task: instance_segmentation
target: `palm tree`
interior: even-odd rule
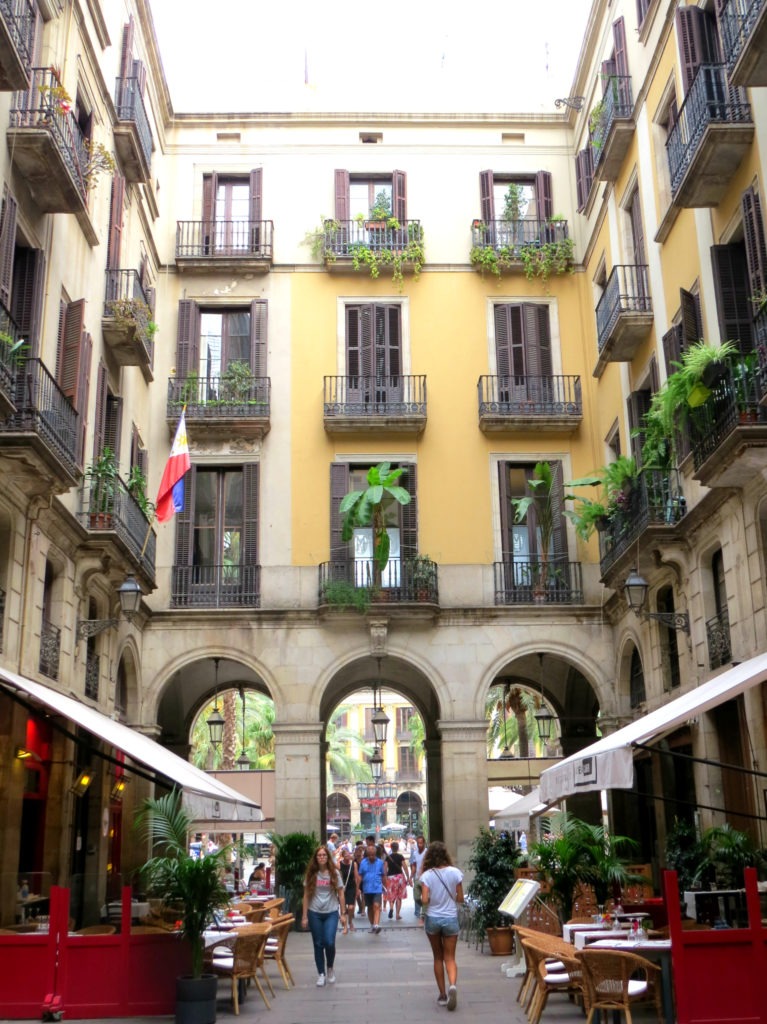
[[[425,728],[423,720],[421,716],[417,711],[413,711],[408,720],[408,730],[411,736],[409,747],[419,755],[424,751],[425,736]]]
[[[222,708],[225,721],[223,744],[219,749],[214,748],[210,742],[207,720],[214,706],[214,701],[209,701],[200,712],[193,726],[191,738],[192,752],[191,759],[196,766],[206,770],[215,770],[228,767],[233,768],[241,750],[241,708],[239,691],[229,688],[217,696],[216,700]],[[274,702],[265,694],[252,690],[245,690],[245,751],[257,769],[269,769],[274,767],[274,744],[273,725],[275,718]]]
[[[342,520],[342,541],[347,542],[352,540],[355,528],[372,528],[373,546],[372,558],[374,586],[380,590],[382,577],[389,560],[390,542],[386,520],[387,508],[396,504],[405,505],[411,501],[411,495],[396,482],[405,471],[404,467],[391,469],[388,461],[369,468],[367,475],[367,487],[364,491],[358,490],[350,491],[342,498],[339,509]]]
[[[225,770],[231,770],[235,768],[238,754],[237,745],[237,728],[238,712],[237,693],[234,689],[225,690],[222,696],[223,707],[224,727],[222,746],[222,755],[221,768]]]
[[[541,743],[534,714],[540,703],[539,698],[526,688],[519,686],[511,687],[507,684],[497,684],[488,691],[484,713],[489,721],[487,737],[487,749],[489,757],[497,756],[498,749],[508,751],[517,743],[519,757],[529,757],[531,738],[537,751],[541,747]]]
[[[332,792],[334,776],[345,781],[372,781],[372,775],[369,764],[360,758],[372,755],[374,748],[357,733],[343,726],[338,726],[338,719],[348,711],[348,706],[341,705],[334,712],[328,725],[326,733],[327,751],[326,755],[327,791]]]

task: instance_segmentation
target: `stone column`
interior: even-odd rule
[[[322,809],[321,797],[324,787],[321,781],[326,766],[321,757],[321,737],[324,726],[320,722],[307,723],[274,723],[273,728],[275,747],[275,831],[281,834],[296,831],[313,832],[321,838]]]
[[[444,839],[456,864],[464,870],[470,854],[471,846],[481,827],[488,827],[489,819],[487,761],[487,721],[440,721],[438,725],[442,742],[442,806],[445,826]]]

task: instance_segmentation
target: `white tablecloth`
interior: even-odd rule
[[[590,948],[609,948],[634,951],[641,953],[655,951],[670,950],[671,946],[671,939],[666,939],[656,940],[642,939],[637,942],[632,940],[620,939],[605,939],[597,940],[589,944]]]
[[[614,939],[618,941],[626,941],[626,931],[623,929],[612,930],[603,928],[600,932],[595,930],[590,931],[576,932],[574,938],[574,944],[576,949],[583,949],[597,941],[608,939]]]
[[[593,922],[589,923],[585,923],[567,924],[563,925],[563,938],[567,941],[572,942],[575,933],[581,931],[605,930],[605,925],[601,922]]]

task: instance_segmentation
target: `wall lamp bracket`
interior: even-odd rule
[[[555,99],[554,104],[557,109],[564,107],[577,111],[581,110],[585,101],[585,96],[576,95],[569,97]]]
[[[688,612],[649,612],[644,609],[647,597],[649,585],[634,567],[626,579],[623,590],[628,605],[638,617],[659,622],[670,629],[681,631],[690,636],[690,621]]]

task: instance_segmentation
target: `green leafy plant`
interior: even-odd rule
[[[758,850],[750,836],[746,833],[733,828],[729,823],[711,827],[702,833],[700,841],[701,856],[696,869],[694,879],[696,884],[704,884],[712,882],[722,889],[734,889],[743,887],[743,870],[747,867],[763,868],[765,864],[764,851]]]
[[[126,483],[127,488],[129,492],[136,501],[147,519],[150,519],[154,513],[155,508],[154,503],[147,498],[146,491],[147,482],[144,474],[139,465],[135,464],[131,468]]]
[[[205,930],[214,919],[215,911],[229,903],[229,895],[222,880],[229,850],[228,846],[196,858],[189,853],[189,834],[192,829],[192,822],[182,805],[180,792],[176,790],[161,797],[147,799],[137,815],[135,826],[150,843],[154,855],[139,869],[148,893],[177,908],[178,918],[181,922],[181,934],[191,944],[193,977],[198,978],[202,975]]]
[[[375,195],[372,207],[370,208],[369,215],[370,220],[377,221],[387,221],[392,215],[391,193],[386,190],[381,190]]]
[[[396,483],[405,470],[401,468],[391,469],[389,462],[384,462],[370,468],[367,473],[367,486],[365,490],[352,490],[342,498],[339,509],[342,520],[342,540],[347,543],[353,538],[354,529],[372,527],[373,551],[374,587],[380,588],[382,574],[388,564],[390,548],[390,541],[386,524],[386,509],[393,504],[407,505],[412,499],[407,490]]]
[[[685,819],[675,818],[674,825],[667,831],[665,846],[665,868],[677,871],[680,895],[683,891],[692,889],[696,884],[696,875],[700,864],[705,854],[699,835],[693,823]]]
[[[95,459],[85,470],[85,477],[90,483],[90,511],[103,514],[113,511],[116,483],[118,476],[118,465],[114,453],[110,447],[106,446],[99,457]]]
[[[572,239],[565,238],[554,241],[531,242],[513,246],[506,245],[496,246],[486,244],[473,246],[470,252],[470,263],[483,274],[489,272],[500,279],[502,272],[515,269],[521,264],[528,279],[539,278],[546,285],[551,276],[572,273],[574,269],[574,244]]]
[[[112,299],[105,304],[110,317],[114,320],[116,326],[123,330],[130,330],[135,331],[136,336],[145,344],[152,339],[157,330],[157,326],[152,319],[151,309],[142,299]]]
[[[544,589],[549,579],[549,561],[553,539],[558,522],[558,489],[556,485],[555,469],[550,463],[541,461],[535,464],[532,474],[527,483],[533,494],[511,499],[515,512],[514,523],[524,523],[531,509],[534,511],[535,521],[534,523],[539,543],[538,557],[541,565],[534,574],[533,585],[534,589]]]
[[[322,586],[322,601],[343,610],[348,609],[356,610],[364,613],[369,609],[372,595],[371,588],[362,586],[356,587],[351,583],[345,580],[328,580]]]
[[[245,361],[235,360],[228,364],[221,378],[221,398],[225,403],[242,404],[247,403],[253,384],[254,378],[249,364]]]
[[[507,832],[497,833],[482,828],[473,842],[468,865],[474,876],[467,890],[468,897],[476,903],[476,916],[477,926],[483,933],[485,929],[507,924],[497,909],[515,882],[515,868],[520,864],[520,852]]]
[[[606,528],[610,513],[609,507],[602,502],[568,495],[564,500],[576,500],[579,504],[571,509],[564,510],[564,515],[574,523],[576,533],[583,541],[588,541],[595,530],[599,531]]]
[[[198,371],[192,370],[187,375],[181,389],[181,400],[183,404],[189,404],[196,405],[199,401],[199,376]]]
[[[309,860],[320,843],[315,833],[292,832],[286,834],[270,833],[269,837],[275,848],[275,863],[277,891],[284,892],[286,903],[285,909],[295,913],[300,909],[303,896],[303,881]]]
[[[3,349],[0,353],[0,357],[6,365],[13,365],[17,366],[23,363],[29,350],[29,346],[24,339],[15,340],[11,334],[0,330],[0,345]]]
[[[432,592],[436,584],[437,573],[435,563],[430,559],[428,555],[415,555],[409,560],[409,564],[411,571],[411,576],[414,590]]]
[[[106,174],[111,177],[115,172],[117,164],[113,156],[101,142],[96,142],[91,139],[86,139],[84,145],[87,156],[87,161],[83,171],[83,180],[88,191],[95,191],[100,174]]]
[[[603,142],[600,131],[605,113],[605,100],[603,96],[593,107],[589,115],[589,132],[592,137],[592,145],[597,151],[601,149]]]

